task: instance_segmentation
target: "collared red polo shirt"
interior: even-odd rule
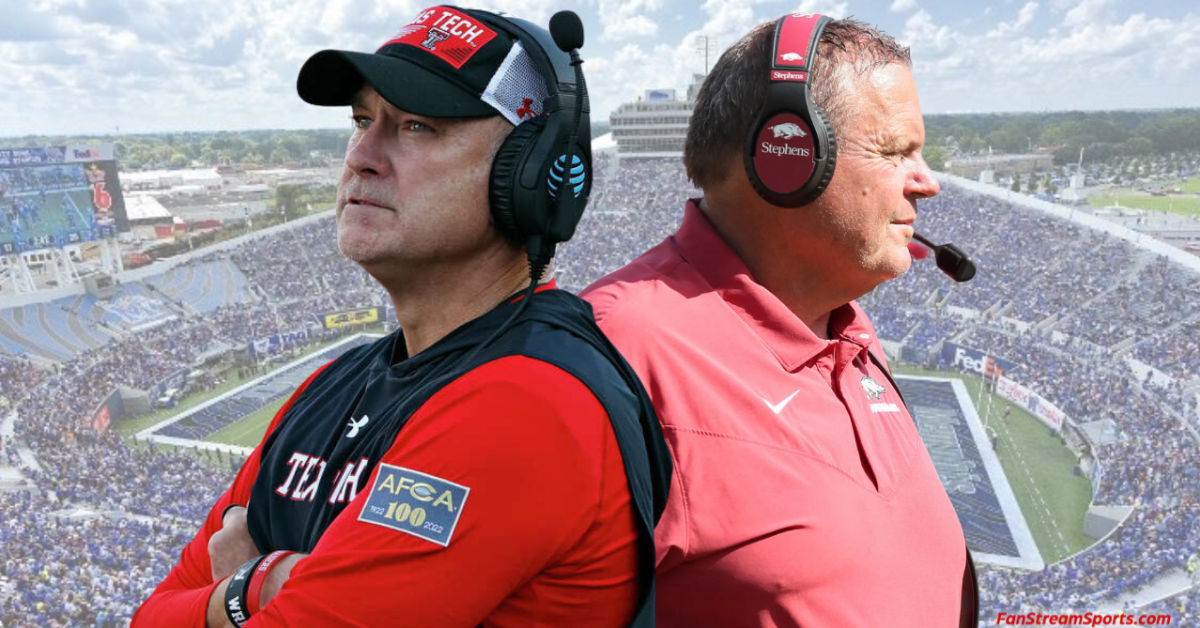
[[[882,348],[864,312],[852,302],[831,312],[829,342],[819,338],[774,295],[755,281],[744,264],[691,200],[679,232],[580,294],[592,303],[597,322],[635,369],[655,404],[676,468],[666,511],[656,529],[658,625],[662,628],[820,627],[861,628],[948,627],[973,624],[976,590],[961,526],[911,417],[886,376],[869,358],[868,349],[883,360]]]

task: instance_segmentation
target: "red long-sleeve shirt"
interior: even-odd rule
[[[634,517],[621,456],[606,412],[584,384],[558,367],[527,357],[511,356],[478,367],[439,391],[409,419],[356,497],[326,530],[310,556],[298,563],[278,595],[246,624],[248,628],[315,626],[326,627],[449,627],[623,626],[629,622],[638,590]],[[130,628],[203,628],[212,589],[207,541],[221,526],[221,515],[228,504],[245,504],[259,470],[261,443],[214,507],[194,540],[183,550],[180,561],[135,615]],[[469,489],[447,546],[359,518],[371,494],[385,489],[375,483],[382,469],[407,468]],[[276,416],[267,433],[273,430],[320,371],[303,383]]]

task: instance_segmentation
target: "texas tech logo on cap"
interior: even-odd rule
[[[472,17],[452,8],[439,6],[424,11],[415,18],[413,22],[403,28],[379,49],[394,44],[403,44],[417,47],[436,56],[459,70],[481,48],[496,37],[496,32]]]
[[[432,51],[436,50],[436,44],[449,38],[450,34],[440,29],[434,28],[430,28],[427,33],[427,39],[420,46]]]

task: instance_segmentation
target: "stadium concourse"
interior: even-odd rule
[[[14,485],[1,494],[0,621],[4,628],[61,626],[114,627],[127,625],[133,611],[168,570],[242,460],[222,453],[191,454],[130,447],[113,429],[96,433],[93,412],[118,388],[149,391],[174,374],[192,371],[214,347],[243,348],[265,337],[309,328],[320,314],[362,306],[389,307],[385,293],[337,251],[333,219],[327,213],[194,259],[150,278],[123,278],[117,297],[102,302],[76,297],[0,311],[0,414],[16,420],[0,454],[0,466],[19,470],[33,490]],[[1141,612],[1170,612],[1174,625],[1198,625],[1200,600],[1185,576],[1200,540],[1200,461],[1195,434],[1200,281],[1195,271],[1130,241],[1001,198],[973,193],[947,182],[940,197],[921,203],[921,229],[939,241],[957,243],[973,255],[981,270],[974,282],[953,286],[927,261],[862,300],[883,338],[908,361],[949,368],[939,348],[947,341],[981,350],[1016,365],[1004,374],[1051,401],[1076,424],[1113,421],[1121,437],[1087,446],[1104,470],[1094,481],[1097,505],[1133,506],[1131,516],[1095,546],[1036,572],[987,567],[981,569],[982,616],[990,626],[999,612],[1087,610],[1141,606]],[[619,164],[599,159],[593,200],[573,242],[563,245],[555,273],[561,286],[575,292],[669,235],[680,220],[684,199],[695,194],[677,162]],[[201,388],[221,385],[218,377],[199,375],[192,384]],[[1157,597],[1163,582],[1186,582]],[[331,332],[318,331],[309,341],[323,341]],[[51,351],[38,350],[45,339],[55,344]],[[66,326],[49,319],[52,309]]]

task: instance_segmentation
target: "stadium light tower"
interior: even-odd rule
[[[695,49],[698,55],[703,53],[704,59],[704,74],[707,75],[710,66],[709,63],[710,54],[715,56],[719,44],[717,36],[705,34],[696,35],[695,42]]]

